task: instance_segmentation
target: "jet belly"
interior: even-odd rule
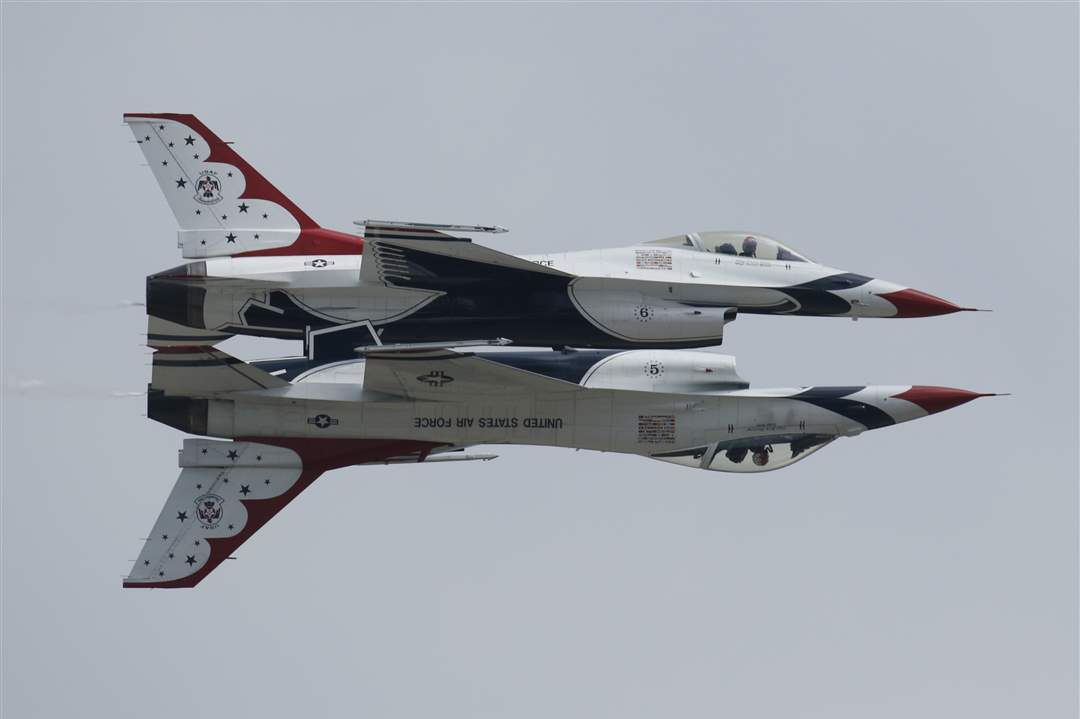
[[[859,433],[866,427],[826,409],[786,398],[724,396],[704,397],[623,391],[591,390],[554,397],[524,395],[493,400],[459,402],[397,401],[346,402],[315,399],[239,401],[235,403],[212,402],[208,435],[237,437],[255,441],[260,437],[298,437],[316,439],[407,439],[459,447],[483,444],[514,444],[573,448],[653,456],[688,447],[704,446],[721,441],[765,439],[788,434],[850,435]]]
[[[457,446],[476,444],[530,444],[552,446],[577,447],[583,441],[592,448],[610,449],[610,433],[605,429],[600,437],[590,435],[588,426],[603,426],[604,415],[597,415],[593,422],[580,424],[582,432],[578,432],[577,407],[573,397],[545,398],[522,396],[504,398],[496,401],[444,402],[398,400],[352,402],[313,398],[270,397],[260,393],[248,400],[212,403],[210,423],[212,436],[233,436],[256,440],[260,437],[300,437],[316,439],[411,439]],[[306,394],[321,394],[314,383],[307,383]]]
[[[344,401],[325,400],[341,390],[339,385],[323,393],[315,383],[305,383],[306,398],[272,397],[261,391],[248,400],[237,397],[233,402],[211,402],[210,435],[229,436],[257,441],[259,437],[296,437],[326,439],[408,439],[462,447],[479,444],[517,444],[573,448],[646,455],[669,449],[713,441],[722,428],[737,421],[738,404],[735,400],[615,390],[588,390],[549,395],[522,395],[457,402],[410,401],[406,400]]]

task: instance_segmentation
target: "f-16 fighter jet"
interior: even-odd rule
[[[128,587],[189,587],[195,585],[324,472],[344,466],[378,463],[430,462],[491,458],[461,453],[474,444],[523,444],[575,448],[632,454],[700,469],[734,472],[761,472],[788,466],[811,455],[836,439],[923,417],[987,395],[958,389],[921,386],[861,386],[750,390],[729,356],[697,351],[650,350],[463,353],[441,348],[373,349],[360,359],[323,364],[297,359],[248,364],[212,348],[174,347],[155,352],[148,401],[148,416],[185,432],[219,439],[186,438],[179,456],[180,475],[124,585]]]
[[[149,276],[147,286],[150,345],[213,344],[234,334],[305,339],[308,357],[350,356],[353,346],[507,337],[517,345],[612,348],[709,346],[721,343],[724,326],[740,313],[858,317],[925,317],[967,309],[905,286],[825,266],[764,235],[744,232],[696,232],[626,247],[552,254],[513,256],[477,244],[457,234],[505,231],[500,227],[366,221],[363,237],[322,228],[193,115],[134,113],[124,115],[177,219],[182,256],[195,261]]]

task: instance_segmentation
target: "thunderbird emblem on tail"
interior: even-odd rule
[[[221,520],[223,512],[222,506],[224,501],[219,495],[211,493],[206,493],[196,498],[194,501],[196,512],[196,517],[204,529],[212,529],[217,527]]]
[[[200,173],[196,183],[196,192],[195,199],[199,202],[206,205],[212,205],[222,201],[221,181],[215,172],[207,170]]]

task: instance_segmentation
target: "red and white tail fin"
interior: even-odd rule
[[[179,224],[179,244],[185,258],[248,255],[361,254],[363,239],[357,236],[324,229],[266,179],[193,115],[165,113],[125,113],[124,120],[132,130]]]
[[[179,459],[181,473],[123,585],[127,588],[193,588],[228,558],[256,532],[327,470],[357,464],[425,460],[437,444],[414,440],[287,438],[259,438],[255,440],[219,441],[191,437],[184,440]]]

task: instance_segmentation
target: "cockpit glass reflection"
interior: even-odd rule
[[[812,260],[781,243],[764,235],[734,232],[699,232],[665,238],[642,244],[664,247],[677,247],[683,249],[716,254],[736,256],[761,260],[788,262],[811,262]]]

